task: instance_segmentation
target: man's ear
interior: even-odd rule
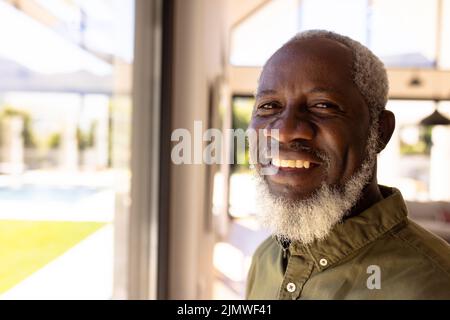
[[[377,153],[381,152],[386,146],[390,139],[394,131],[395,127],[395,116],[391,111],[387,110],[382,110],[379,116],[379,141]]]

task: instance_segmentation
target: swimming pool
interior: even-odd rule
[[[0,201],[21,201],[44,202],[58,202],[71,203],[80,201],[106,189],[103,188],[97,188],[82,186],[59,187],[51,186],[22,185],[19,187],[0,187]]]
[[[76,186],[65,187],[36,185],[25,185],[17,187],[9,186],[4,186],[0,187],[0,219],[55,221],[85,221],[108,222],[113,221],[115,206],[115,193],[112,188],[102,187]]]

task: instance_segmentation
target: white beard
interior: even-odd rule
[[[308,198],[300,201],[294,201],[281,197],[276,197],[271,193],[267,183],[258,171],[255,175],[257,198],[257,216],[260,224],[281,240],[297,241],[303,244],[308,244],[314,241],[326,238],[334,226],[340,222],[361,197],[362,191],[372,178],[376,162],[378,137],[378,126],[375,122],[371,127],[368,138],[366,150],[366,158],[357,172],[340,188],[331,187],[325,183]]]

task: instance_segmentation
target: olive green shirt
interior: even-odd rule
[[[273,236],[260,245],[254,254],[247,281],[247,299],[254,299],[450,299],[450,246],[443,240],[429,232],[407,218],[407,210],[400,191],[396,189],[380,186],[384,199],[358,215],[347,219],[335,226],[326,239],[307,245],[291,242],[286,249]]]

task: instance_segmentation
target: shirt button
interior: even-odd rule
[[[291,293],[295,291],[296,289],[296,285],[294,283],[290,282],[291,283],[288,283],[286,287],[287,291]]]
[[[322,258],[321,260],[320,258],[319,264],[324,267],[327,266],[328,262],[326,259]]]

